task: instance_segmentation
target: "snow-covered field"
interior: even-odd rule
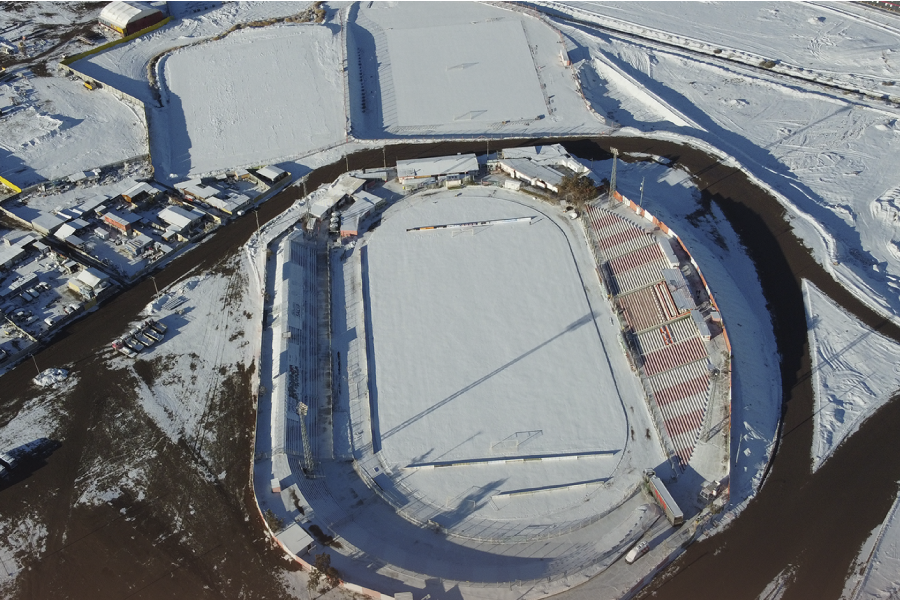
[[[147,133],[143,115],[104,90],[89,91],[78,81],[57,77],[29,77],[0,84],[0,93],[18,104],[4,111],[0,121],[0,175],[22,188],[46,180],[52,180],[147,153]]]
[[[346,121],[343,106],[340,37],[326,26],[302,24],[236,31],[226,38],[176,51],[163,60],[164,76],[161,83],[164,108],[153,121],[154,137],[154,162],[161,176],[176,178],[230,168],[278,162],[344,141]]]
[[[848,314],[808,281],[804,280],[804,291],[812,359],[815,400],[812,458],[814,471],[820,467],[846,438],[855,433],[863,421],[894,396],[900,385],[900,370],[897,360],[900,350],[899,344],[873,331]]]
[[[128,94],[148,104],[156,105],[156,100],[147,77],[148,65],[153,58],[167,51],[208,39],[224,32],[239,23],[276,18],[296,14],[308,6],[308,2],[241,2],[222,3],[173,3],[169,8],[175,19],[164,27],[130,42],[101,53],[92,55],[76,62],[73,66],[86,75]]]
[[[169,328],[163,341],[142,352],[138,360],[149,365],[138,368],[149,369],[149,376],[139,370],[143,384],[138,389],[141,404],[146,412],[174,443],[183,438],[190,444],[202,450],[205,421],[214,417],[224,373],[232,373],[248,368],[254,357],[252,345],[248,339],[258,326],[251,319],[260,300],[250,293],[247,266],[241,255],[214,272],[190,277],[170,287],[145,309],[144,314],[164,323]],[[167,310],[166,305],[179,297],[186,301]],[[116,361],[128,365],[129,359],[116,356]]]
[[[511,9],[479,4],[425,3],[372,3],[350,9],[347,27],[347,55],[351,121],[356,137],[445,136],[456,134],[530,134],[547,133],[595,135],[610,130],[610,126],[587,109],[571,70],[562,64],[566,46],[558,33],[540,19]]]
[[[559,27],[584,49],[582,56],[606,64],[621,75],[585,89],[588,94],[621,101],[615,115],[622,124],[644,132],[696,140],[729,155],[775,193],[788,210],[796,233],[814,250],[818,261],[865,302],[896,319],[900,312],[900,252],[896,243],[897,189],[899,184],[892,160],[900,141],[900,108],[709,55],[702,56],[648,42],[560,23]],[[770,6],[747,4],[733,18],[751,31],[766,31],[772,26],[798,31],[777,46],[784,54],[811,37],[809,29],[827,26],[834,52],[843,52],[841,64],[848,70],[859,61],[882,77],[891,77],[895,72],[890,50],[877,40],[895,39],[900,17],[880,12],[867,21],[849,14],[862,8],[824,7],[807,4]],[[714,8],[691,29],[693,36],[725,45],[714,15],[719,13]],[[641,24],[655,12],[636,2],[616,5],[616,18]],[[735,49],[754,49],[757,37],[731,36]],[[623,78],[644,87],[644,93],[635,96],[617,80]],[[665,116],[673,112],[686,118],[683,123]],[[821,57],[822,47],[806,54]],[[817,67],[832,63],[820,57]],[[590,81],[590,68],[582,74]],[[590,10],[612,10],[593,6]]]
[[[363,249],[363,287],[371,317],[369,371],[377,423],[373,436],[383,462],[396,472],[413,465],[568,455],[573,459],[550,463],[520,462],[406,471],[402,482],[440,503],[474,487],[484,499],[520,490],[610,479],[628,454],[627,466],[653,459],[662,462],[661,454],[637,449],[657,442],[634,437],[635,409],[646,413],[640,388],[620,348],[609,305],[603,298],[579,228],[560,222],[523,195],[473,188],[461,192],[421,193],[390,209]],[[548,492],[505,502],[488,510],[487,519],[499,514],[505,519],[537,509],[558,511],[568,503],[583,504],[584,490]],[[471,228],[409,232],[408,228],[534,216],[534,221]]]
[[[864,77],[879,81],[892,81],[900,76],[900,61],[893,55],[897,52],[896,39],[899,29],[884,14],[848,3],[798,3],[652,2],[560,2],[576,10],[575,17],[588,13],[605,17],[626,26],[636,26],[636,34],[656,37],[677,44],[695,42],[721,49],[721,54],[732,48],[827,75],[851,78]]]

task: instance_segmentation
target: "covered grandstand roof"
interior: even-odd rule
[[[136,21],[160,11],[144,3],[131,1],[127,2],[121,1],[115,1],[107,5],[101,12],[99,17],[100,21],[121,29],[125,29],[128,24]]]
[[[458,155],[397,161],[398,178],[402,180],[409,178],[421,178],[437,176],[469,173],[478,171],[479,167],[475,154],[461,154]]]

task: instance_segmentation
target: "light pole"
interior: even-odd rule
[[[151,276],[150,277],[153,282],[155,291],[155,294],[154,298],[158,297],[159,296],[159,292],[158,287],[156,282],[155,277]]]
[[[38,374],[39,376],[41,373],[35,358],[33,354],[30,355],[33,360],[35,366]]]
[[[258,209],[254,211],[254,215],[256,220],[257,230],[257,241],[260,237],[260,226],[258,218]]]
[[[386,147],[382,146],[383,159],[383,163],[385,171],[387,170],[386,163],[386,155],[385,148]]]

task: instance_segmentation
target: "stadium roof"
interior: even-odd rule
[[[461,154],[449,156],[397,161],[398,178],[402,179],[411,178],[423,178],[442,175],[459,174],[479,171],[479,166],[475,154]]]
[[[524,158],[505,158],[500,161],[501,165],[505,165],[530,178],[539,180],[556,187],[562,183],[563,175],[557,171],[551,168]]]
[[[101,21],[114,25],[122,29],[126,28],[128,24],[160,11],[145,4],[140,2],[129,2],[115,1],[107,5],[101,12],[99,17]]]
[[[551,145],[535,146],[515,148],[510,148],[502,150],[503,158],[507,159],[520,158],[529,159],[537,163],[546,164],[555,164],[570,156],[563,146],[559,144],[553,144]]]

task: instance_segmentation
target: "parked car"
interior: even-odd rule
[[[650,548],[648,542],[642,541],[631,549],[626,555],[625,558],[626,563],[631,564],[635,562],[639,558],[648,552]]]

